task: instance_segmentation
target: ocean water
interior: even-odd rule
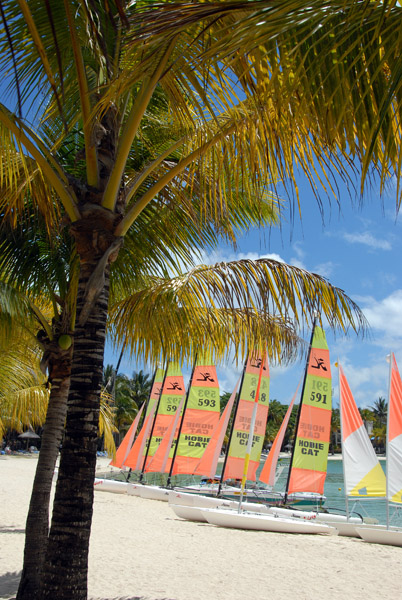
[[[326,497],[325,508],[329,510],[334,509],[346,510],[345,494],[344,489],[343,467],[342,460],[328,460],[328,464],[327,475],[324,490],[324,494]],[[356,499],[349,497],[348,502],[348,507],[350,512],[354,511],[365,517],[369,517],[377,519],[381,523],[386,524],[386,502],[385,498],[368,498]],[[402,526],[402,506],[390,505],[390,521],[392,525]],[[277,482],[276,488],[280,489],[284,489],[287,477],[287,467],[285,467]],[[380,460],[381,467],[385,470],[385,460]]]

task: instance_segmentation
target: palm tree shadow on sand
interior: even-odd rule
[[[0,598],[10,598],[14,594],[16,594],[18,589],[19,583],[21,576],[21,571],[17,572],[10,572],[0,575]]]

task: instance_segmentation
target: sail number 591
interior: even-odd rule
[[[328,382],[322,381],[312,380],[312,390],[310,396],[310,401],[325,404],[327,403],[327,396],[326,392],[328,391]]]

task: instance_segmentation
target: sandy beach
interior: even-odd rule
[[[206,600],[212,598],[219,600],[277,600],[295,596],[299,600],[338,600],[360,598],[367,600],[389,599],[402,600],[401,568],[402,564],[402,548],[366,544],[353,538],[280,534],[232,530],[184,521],[177,518],[166,503],[98,491],[95,495],[94,515],[89,558],[89,597],[93,600],[163,600]],[[0,461],[0,600],[15,597],[22,565],[25,520],[37,461],[35,457],[1,456]],[[109,459],[101,458],[98,469],[103,470]]]

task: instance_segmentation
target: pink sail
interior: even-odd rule
[[[148,438],[152,424],[157,404],[155,402],[144,422],[143,426],[126,459],[123,465],[130,468],[133,470],[138,470],[142,468],[143,463],[144,459],[143,454],[146,442]]]
[[[242,479],[251,422],[254,406],[262,358],[258,357],[247,360],[240,392],[240,398],[235,419],[232,437],[228,452],[228,456],[223,476],[225,480],[231,478]],[[256,481],[256,472],[259,465],[268,414],[269,396],[269,368],[267,359],[264,359],[263,372],[261,384],[261,392],[259,396],[255,428],[252,436],[253,442],[250,459],[248,465],[247,480]]]
[[[211,437],[219,422],[220,414],[220,404],[219,385],[215,366],[212,361],[210,356],[200,356],[194,368],[189,386],[185,408],[183,415],[171,475],[191,474],[206,450]]]
[[[216,474],[216,470],[224,439],[225,433],[227,429],[228,423],[236,395],[237,389],[240,381],[240,377],[229,400],[223,412],[219,422],[214,432],[202,457],[192,473],[195,475],[205,476],[212,479]]]
[[[150,461],[146,464],[145,472],[158,472],[162,473],[166,472],[166,467],[171,449],[173,438],[177,437],[178,429],[178,425],[182,410],[185,398],[185,396],[183,396],[178,406],[173,420],[166,431],[158,447]]]
[[[299,384],[289,406],[279,430],[274,441],[259,477],[260,481],[268,485],[273,486],[275,482],[275,476],[278,459],[289,420],[298,391],[300,383]]]
[[[139,421],[143,411],[145,403],[143,403],[133,422],[125,436],[122,441],[116,453],[115,459],[112,460],[109,464],[118,468],[122,468],[127,457],[132,447],[137,430]]]
[[[392,352],[391,357],[390,388],[389,393],[388,424],[387,433],[388,437],[387,446],[387,497],[388,501],[396,503],[402,503],[402,383],[395,358]]]
[[[164,380],[154,424],[152,431],[152,435],[149,444],[147,455],[146,465],[148,465],[162,440],[165,433],[174,419],[177,408],[185,391],[184,380],[179,365],[170,362]],[[170,469],[171,457],[169,457],[168,461]]]

